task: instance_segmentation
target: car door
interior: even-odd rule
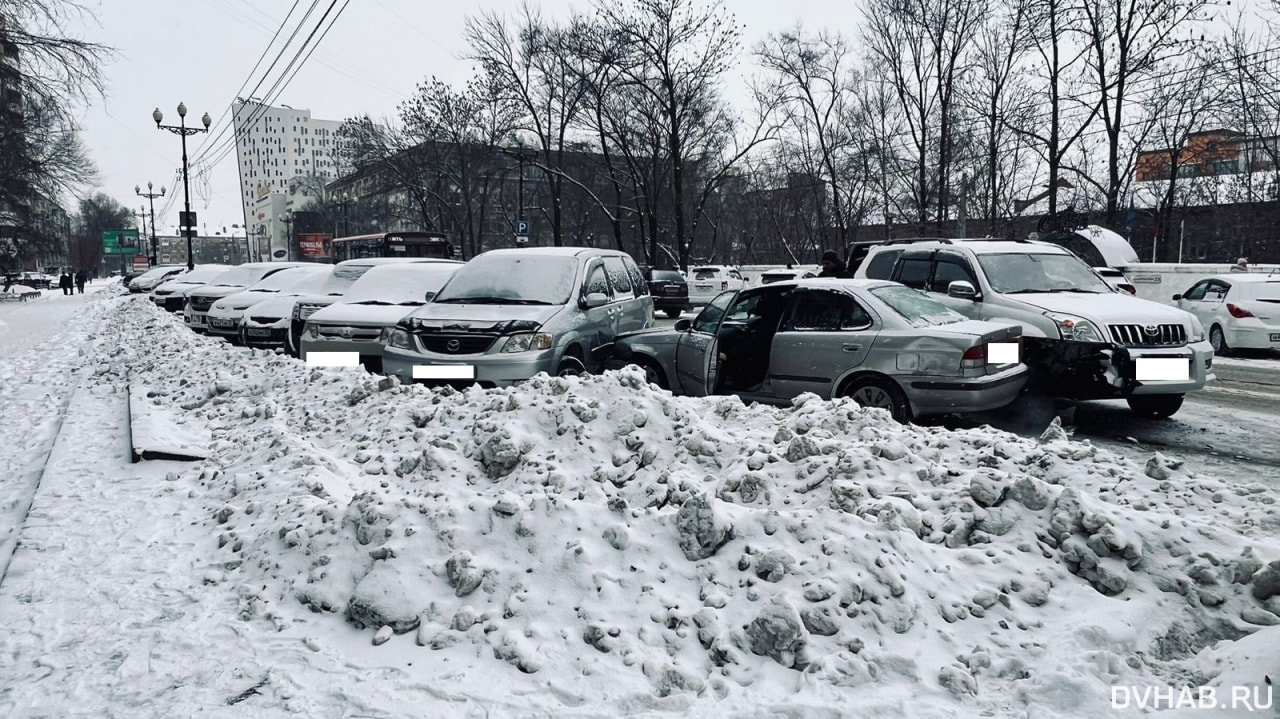
[[[806,392],[812,392],[828,400],[832,395],[836,382],[850,370],[863,364],[875,339],[874,319],[870,312],[846,292],[802,289],[793,293],[791,305],[773,342],[770,354],[769,380],[766,386],[768,393],[778,400],[788,400]]]
[[[615,310],[611,316],[612,324],[612,336],[645,328],[648,323],[648,318],[652,316],[651,303],[646,303],[641,297],[647,297],[647,291],[643,295],[638,295],[637,290],[633,285],[631,275],[621,256],[605,256],[602,262],[612,291],[613,299],[611,306]]]
[[[1227,297],[1230,287],[1227,283],[1220,280],[1209,280],[1203,299],[1198,301],[1196,310],[1194,312],[1205,328],[1209,328],[1215,321],[1223,327],[1233,324],[1234,320],[1227,310]]]
[[[705,396],[711,393],[715,386],[716,373],[719,366],[717,332],[727,309],[737,296],[736,290],[722,293],[711,300],[694,319],[688,329],[682,333],[677,343],[675,362],[677,381],[682,393],[693,396]]]
[[[1207,329],[1212,320],[1212,314],[1206,310],[1210,309],[1206,301],[1206,295],[1212,281],[1207,279],[1196,283],[1176,300],[1178,307],[1195,315]]]
[[[951,297],[947,293],[950,283],[956,281],[968,281],[975,290],[981,292],[981,286],[967,258],[953,251],[939,250],[935,255],[930,278],[925,288],[931,298],[968,317],[978,319],[981,313],[978,300]]]
[[[581,297],[584,303],[580,305],[585,320],[580,332],[590,343],[589,351],[612,340],[619,306],[615,301],[611,290],[605,267],[600,258],[593,258],[588,261],[581,291]],[[592,294],[602,294],[608,299],[603,305],[596,307],[585,307],[585,297]]]

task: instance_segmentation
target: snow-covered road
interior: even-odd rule
[[[21,539],[0,585],[0,717],[246,717],[758,717],[775,716],[1048,717],[1141,716],[1153,689],[1211,686],[1224,703],[1242,690],[1261,703],[1280,666],[1280,521],[1277,493],[1253,477],[1196,476],[1170,457],[1129,445],[1125,456],[1055,433],[1031,440],[992,430],[903,427],[849,402],[800,401],[793,408],[745,407],[734,398],[676,399],[627,372],[577,379],[544,378],[504,391],[434,392],[339,370],[308,369],[289,358],[197,337],[141,299],[104,293],[68,300],[57,322],[7,316],[27,333],[0,352],[0,418],[12,429],[0,452],[0,528]],[[153,404],[212,432],[213,460],[130,464],[125,404],[127,381],[147,385]],[[1184,706],[1179,716],[1259,716],[1238,702],[1226,712]],[[1252,441],[1277,441],[1274,422]],[[39,482],[29,516],[18,510]]]

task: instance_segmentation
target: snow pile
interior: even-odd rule
[[[424,671],[485,687],[518,687],[520,706],[563,714],[572,707],[751,715],[784,707],[846,707],[854,686],[861,714],[1026,716],[1029,706],[1047,707],[1054,716],[1089,716],[1108,710],[1113,685],[1199,685],[1215,680],[1212,662],[1189,661],[1204,648],[1280,623],[1280,526],[1273,492],[1186,474],[1176,460],[1156,455],[1142,467],[1051,428],[1038,441],[995,431],[905,427],[851,402],[802,397],[791,408],[747,407],[735,398],[681,399],[647,385],[637,370],[583,378],[537,378],[514,389],[431,390],[353,371],[309,368],[287,357],[198,337],[145,302],[113,298],[110,319],[95,339],[103,378],[129,377],[150,387],[153,401],[190,414],[212,427],[214,458],[183,476],[208,511],[210,565],[205,582],[240,586],[240,619],[273,622],[281,631],[307,623],[353,623],[376,645],[415,648]]]

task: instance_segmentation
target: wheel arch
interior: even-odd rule
[[[872,370],[862,369],[857,369],[840,378],[837,382],[834,397],[840,397],[845,395],[850,387],[856,382],[865,379],[871,379],[891,383],[903,396],[913,417],[917,416],[917,407],[912,400],[910,393],[906,391],[902,383],[892,376]]]

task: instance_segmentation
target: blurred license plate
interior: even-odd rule
[[[201,324],[205,324],[205,319],[206,319],[204,315],[193,315],[192,318],[192,323],[200,325]]]
[[[217,318],[209,319],[209,325],[213,327],[224,328],[228,328],[234,326],[234,322],[232,320]]]
[[[696,289],[705,291],[709,291],[713,289],[713,285],[709,283],[699,283],[694,285]]]
[[[1280,342],[1280,334],[1273,333],[1269,335],[1269,341],[1274,342]]]
[[[250,336],[270,336],[270,329],[262,328],[247,328],[246,332]]]
[[[676,295],[680,294],[680,288],[676,287],[666,287],[664,293],[670,295]],[[1273,336],[1274,339],[1277,336]]]

